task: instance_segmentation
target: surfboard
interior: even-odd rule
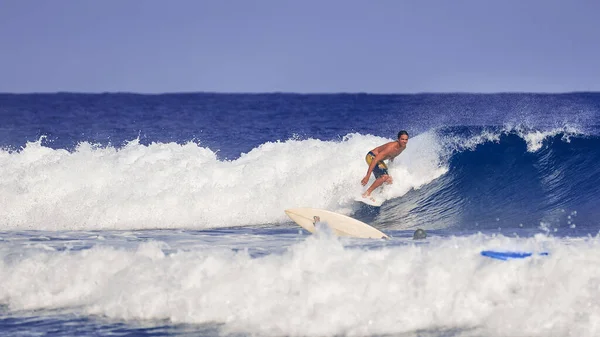
[[[323,209],[307,208],[294,208],[285,210],[285,213],[296,223],[311,233],[315,233],[316,229],[315,225],[320,222],[327,224],[337,236],[341,236],[361,238],[390,239],[387,235],[371,226],[354,218],[348,216]]]
[[[518,252],[504,251],[500,251],[484,250],[486,251],[481,251],[481,255],[492,258],[502,260],[517,259],[521,259],[530,257],[534,254],[530,252]],[[544,256],[550,255],[546,252],[542,252],[537,255]]]
[[[380,207],[383,203],[383,198],[375,198],[375,200],[371,200],[370,198],[365,198],[361,195],[357,197],[356,196],[355,201],[358,201],[370,206],[376,207]]]

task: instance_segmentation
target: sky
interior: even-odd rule
[[[324,93],[353,92],[378,93],[458,92],[551,92],[600,91],[600,1],[586,0],[301,0],[0,0],[0,92],[22,93],[33,92],[127,92],[150,93],[183,92],[272,92]]]

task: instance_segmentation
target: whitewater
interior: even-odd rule
[[[41,141],[26,144],[21,151],[0,151],[0,159],[3,163],[0,173],[5,179],[0,188],[0,202],[6,206],[0,213],[5,229],[41,229],[45,230],[100,229],[209,228],[285,222],[284,209],[304,205],[348,213],[357,206],[354,199],[362,193],[356,178],[365,172],[364,163],[355,159],[364,155],[364,149],[389,140],[380,137],[351,134],[341,141],[324,141],[313,139],[265,143],[234,160],[218,160],[215,152],[196,143],[157,143],[142,145],[135,139],[121,148],[95,146],[87,142],[81,143],[71,152],[61,149],[56,150],[43,146]],[[400,196],[440,176],[445,171],[440,157],[440,149],[433,135],[423,134],[412,140],[411,145],[391,169],[391,174],[404,176],[401,180],[386,190],[386,199]]]

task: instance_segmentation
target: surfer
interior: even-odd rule
[[[364,186],[366,185],[370,177],[371,173],[373,173],[376,179],[372,185],[362,194],[363,198],[369,198],[374,201],[374,199],[370,196],[373,191],[385,182],[387,184],[391,184],[393,181],[392,177],[389,175],[387,166],[384,162],[384,160],[388,160],[392,163],[394,158],[400,154],[406,147],[409,137],[408,132],[403,130],[398,133],[398,140],[387,143],[377,147],[368,153],[365,158],[366,161],[369,166],[366,174],[360,183]]]

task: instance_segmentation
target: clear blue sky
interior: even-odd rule
[[[110,92],[121,91],[146,93],[210,91],[215,92],[366,92],[374,93],[531,91],[537,92],[600,91],[600,1],[594,0],[438,0],[162,0],[0,0],[0,92]]]

